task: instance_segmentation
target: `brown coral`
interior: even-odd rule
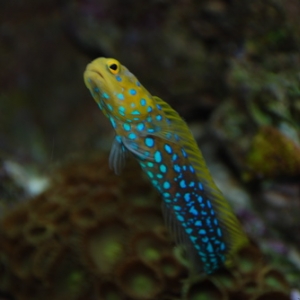
[[[259,250],[252,245],[240,251],[234,261],[232,270],[220,270],[215,275],[181,283],[188,277],[188,271],[177,258],[168,232],[164,226],[160,205],[161,201],[142,176],[137,176],[137,167],[133,162],[129,162],[121,177],[117,177],[108,168],[106,155],[71,161],[54,171],[52,187],[41,195],[15,208],[0,221],[0,289],[12,293],[17,300],[28,299],[69,299],[73,300],[88,299],[106,300],[111,299],[195,299],[199,297],[206,299],[249,299],[253,297],[262,297],[265,292],[279,292],[285,296],[288,291],[288,285],[281,273],[265,266]],[[281,288],[271,286],[275,280]]]

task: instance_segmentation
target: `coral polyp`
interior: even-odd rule
[[[126,225],[121,221],[117,219],[112,219],[106,222],[100,222],[93,227],[88,229],[83,233],[82,240],[82,250],[90,266],[96,273],[103,274],[109,274],[114,273],[115,266],[121,262],[128,253],[126,253],[126,242],[128,238],[128,229]]]
[[[282,299],[289,293],[289,286],[283,274],[266,264],[263,259],[260,250],[254,245],[241,249],[233,260],[233,268],[229,270],[221,270],[212,276],[199,278],[188,277],[189,271],[176,253],[180,250],[173,242],[168,231],[164,225],[159,198],[140,174],[137,165],[130,161],[121,176],[115,176],[108,167],[106,155],[98,155],[87,158],[73,159],[62,165],[54,171],[52,185],[40,195],[15,207],[0,220],[0,291],[10,294],[17,300],[53,300],[80,300],[84,299],[107,300],[120,300],[211,299],[268,299],[263,295],[284,295]]]
[[[116,273],[118,282],[121,287],[126,294],[134,299],[156,299],[163,289],[164,285],[163,277],[161,275],[159,271],[147,264],[137,259],[125,261],[125,262]]]

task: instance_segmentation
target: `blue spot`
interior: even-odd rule
[[[201,235],[206,235],[206,230],[204,229],[200,229],[198,233]]]
[[[180,211],[181,211],[181,206],[176,205],[172,207],[175,209],[173,210]]]
[[[109,99],[109,95],[107,93],[103,93],[102,95],[105,99]]]
[[[213,248],[211,244],[212,243],[208,243],[206,248],[208,252],[212,253],[213,252]]]
[[[198,215],[198,211],[196,210],[194,206],[192,206],[189,211],[190,213],[196,216]]]
[[[125,124],[124,122],[123,127],[125,131],[130,131],[131,129],[131,128],[130,124],[126,123]]]
[[[190,206],[194,205],[194,201],[187,201],[187,204],[185,204],[189,207],[192,207]]]
[[[202,221],[199,220],[195,222],[195,226],[199,226],[202,227]]]
[[[108,109],[112,112],[113,111],[113,107],[109,104],[107,104]]]
[[[155,165],[151,162],[147,162],[147,166],[151,168]]]
[[[193,246],[198,250],[200,250],[200,246],[196,244],[196,245]]]
[[[182,216],[178,214],[176,214],[177,220],[181,222],[185,221],[184,220],[183,216]]]
[[[184,179],[180,181],[180,187],[182,188],[186,188],[186,183]]]
[[[185,165],[182,167],[184,171],[186,171],[186,167],[187,168]]]
[[[157,186],[158,182],[157,180],[152,180],[152,184],[155,186]]]
[[[206,225],[209,227],[211,227],[211,219],[208,217],[206,220]]]
[[[207,260],[206,257],[207,259],[207,254],[205,252],[201,251],[199,253],[200,257],[201,256],[206,258],[202,261],[206,261]]]
[[[146,120],[147,120],[147,122],[151,123],[152,121],[152,117],[150,116],[148,116]]]
[[[149,151],[145,151],[143,157],[144,155],[145,160],[150,154],[150,152]]]
[[[167,171],[167,167],[163,164],[161,165],[160,166],[160,170],[162,173],[166,173]]]
[[[122,142],[122,140],[121,136],[117,135],[119,136],[116,136],[116,140],[120,143]]]
[[[151,148],[154,146],[154,139],[150,137],[146,137],[145,140],[145,145]]]
[[[123,106],[119,106],[119,110],[118,108],[120,114],[123,116],[125,116],[125,108]]]
[[[114,129],[115,127],[116,129],[116,123],[114,119],[112,118],[110,118],[111,123]]]
[[[209,240],[210,239],[206,236],[201,239],[203,243],[207,243]]]
[[[207,201],[207,205],[210,210],[212,207],[211,203],[208,199]]]
[[[133,115],[140,115],[140,112],[137,110],[135,110],[130,113]]]
[[[177,165],[173,165],[175,166],[173,167],[176,172],[179,173],[180,173],[181,169],[179,165],[175,164]]]
[[[162,116],[161,115],[157,115],[156,118],[157,121],[161,121],[162,120]]]
[[[148,131],[146,132],[150,133],[154,133],[156,131],[152,128],[150,128],[146,130]]]
[[[199,182],[198,185],[200,190],[203,190],[203,186],[202,183]]]
[[[196,243],[197,239],[198,238],[194,236],[190,236],[190,240],[191,239],[193,243]]]
[[[214,219],[214,223],[217,227],[218,223],[218,221],[215,217]]]
[[[156,177],[160,179],[164,178],[163,177],[163,175],[161,174],[157,174]]]
[[[174,137],[176,141],[179,141],[179,136],[176,134],[174,134]]]
[[[204,210],[202,210],[201,213],[201,215],[207,215],[207,212]]]
[[[181,197],[181,195],[178,191],[175,195],[177,197]]]
[[[140,82],[138,80],[136,83],[137,86],[141,86]]]
[[[158,110],[161,110],[161,106],[159,104],[155,105],[157,106]]]
[[[172,137],[172,133],[168,132],[167,134],[166,132],[166,138],[170,140]]]
[[[187,155],[187,154],[183,148],[181,150],[182,154],[186,159]],[[175,138],[176,138],[176,137],[175,136]]]
[[[167,181],[163,183],[163,188],[165,189],[169,189],[171,186],[169,182]]]
[[[134,117],[133,120],[138,121],[141,119],[137,117]]]
[[[191,234],[193,230],[190,228],[186,228],[185,230],[187,234]]]
[[[187,202],[190,201],[191,197],[190,198],[190,193],[187,193],[185,194],[184,195],[185,202],[186,200]]]
[[[152,112],[152,107],[150,105],[147,109],[148,114],[149,113]]]
[[[221,243],[220,247],[221,251],[224,251],[226,248],[225,244],[223,243]]]
[[[152,172],[151,171],[147,171],[148,176],[151,178],[153,178],[154,177]]]
[[[99,88],[97,87],[95,87],[94,90],[94,92],[98,93],[99,92]]]
[[[193,187],[195,184],[193,181],[189,183],[189,187]]]
[[[172,154],[172,149],[170,145],[169,144],[165,144],[164,147],[165,151],[169,154]]]
[[[213,217],[215,214],[214,210],[212,209],[210,213]]]
[[[136,128],[138,129],[136,130],[142,131],[145,127],[144,123],[141,123],[137,124]]]
[[[222,237],[222,233],[220,228],[217,228],[217,235],[220,237]]]
[[[133,109],[135,107],[135,103],[131,103],[130,105]]]
[[[135,89],[130,89],[129,92],[131,95],[136,95],[136,93],[137,93]]]
[[[124,100],[124,95],[120,93],[118,95],[117,93],[117,98],[120,100]]]
[[[154,159],[156,163],[160,163],[162,160],[162,156],[160,151],[158,149],[154,154]]]
[[[203,197],[202,196],[198,196],[197,200],[198,200],[199,203],[202,203],[203,199]]]
[[[178,155],[177,154],[173,154],[172,159],[174,162],[178,157]]]
[[[117,81],[121,82],[122,80],[122,78],[121,77],[117,75],[116,78]]]
[[[171,196],[170,193],[164,192],[163,195],[163,197],[167,198]]]
[[[132,132],[130,134],[129,132],[128,138],[133,140],[136,139],[136,134]]]
[[[195,171],[192,165],[190,165],[189,168],[192,173],[196,172]]]
[[[143,106],[147,105],[146,104],[146,100],[143,98],[140,99],[140,104]]]

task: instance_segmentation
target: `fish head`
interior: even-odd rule
[[[155,105],[151,95],[140,83],[136,77],[124,66],[119,63],[116,59],[110,58],[98,58],[88,64],[84,74],[84,81],[98,105],[107,117],[128,122],[139,122],[145,119],[150,112],[154,109]]]

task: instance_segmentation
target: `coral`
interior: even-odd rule
[[[249,172],[255,172],[257,176],[271,178],[283,176],[288,177],[296,176],[300,174],[300,147],[291,139],[287,137],[277,129],[269,126],[262,126],[253,138],[249,151],[245,159],[245,163],[250,170]],[[244,176],[251,176],[249,173]]]
[[[119,285],[122,289],[126,295],[131,297],[134,299],[157,299],[163,290],[164,288],[164,280],[162,274],[159,269],[157,269],[149,264],[147,264],[138,259],[128,259],[124,261],[124,262],[116,272],[116,279]]]
[[[88,158],[74,158],[59,167],[52,173],[52,186],[40,195],[14,208],[0,220],[0,290],[13,295],[16,300],[31,299],[69,299],[73,300],[88,299],[106,300],[113,299],[135,300],[142,299],[221,299],[270,299],[265,295],[275,295],[279,299],[285,299],[290,287],[283,274],[265,263],[259,249],[253,245],[241,250],[233,260],[233,267],[229,270],[221,270],[212,276],[192,277],[173,250],[174,246],[165,228],[160,207],[160,198],[138,171],[138,166],[130,160],[121,177],[116,176],[108,168],[107,155],[99,154]]]

